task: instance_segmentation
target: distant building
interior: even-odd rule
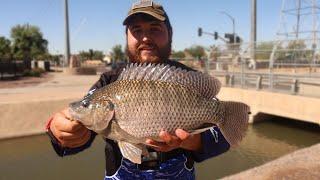
[[[107,64],[111,64],[112,62],[112,58],[110,54],[105,54],[104,59],[103,57],[103,62],[105,62]]]
[[[99,66],[104,64],[103,61],[99,60],[87,60],[83,62],[83,65],[86,66]]]

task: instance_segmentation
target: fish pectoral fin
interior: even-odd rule
[[[107,129],[108,126],[113,117],[115,112],[114,110],[110,110],[110,111],[104,113],[100,113],[104,115],[103,120],[102,122],[99,118],[101,117],[94,117],[94,123],[92,127],[93,129],[91,130],[93,130],[99,134],[103,133],[105,129]]]
[[[134,163],[139,164],[141,164],[141,156],[143,152],[143,147],[139,145],[132,144],[124,141],[119,141],[118,144],[121,152],[124,158],[128,159],[129,160]]]

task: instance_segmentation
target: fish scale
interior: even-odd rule
[[[121,152],[124,157],[135,163],[141,163],[141,153],[146,151],[145,142],[147,138],[151,138],[155,140],[159,140],[158,134],[163,130],[171,134],[175,134],[175,130],[179,128],[186,130],[193,134],[201,133],[213,126],[218,126],[222,134],[232,147],[237,146],[244,136],[248,123],[248,115],[250,108],[245,104],[240,102],[224,101],[220,101],[215,98],[220,89],[221,83],[215,78],[199,72],[188,71],[168,65],[138,64],[132,64],[123,70],[116,81],[108,85],[97,90],[93,94],[86,96],[83,100],[76,102],[70,104],[69,112],[72,118],[79,121],[88,128],[107,138],[117,141]]]
[[[161,130],[165,130],[170,133],[174,133],[175,129],[180,128],[187,130],[196,129],[202,125],[205,122],[210,123],[215,116],[214,110],[214,104],[213,102],[202,97],[198,94],[189,91],[185,88],[171,83],[152,81],[125,80],[116,82],[112,85],[114,86],[113,90],[105,89],[111,95],[109,97],[115,106],[115,118],[123,130],[136,137],[150,137],[157,136]],[[201,109],[204,111],[195,111],[195,109]],[[211,120],[207,115],[207,114],[211,114]],[[203,123],[199,123],[199,119],[202,119]],[[121,99],[117,99],[118,96],[121,96]],[[126,88],[120,88],[122,87],[128,87]],[[99,92],[105,94],[105,92]],[[142,123],[145,126],[141,126]]]

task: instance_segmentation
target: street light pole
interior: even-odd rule
[[[236,43],[236,39],[235,26],[235,20],[231,15],[224,11],[219,12],[226,15],[231,19],[233,27],[234,44]]]
[[[69,24],[68,7],[68,0],[64,0],[64,8],[65,12],[64,10],[65,20],[65,62],[64,66],[69,65],[70,52],[70,48],[69,31]]]
[[[232,54],[235,55],[236,51],[235,53],[236,49],[236,40],[235,25],[235,21],[234,17],[231,16],[231,15],[224,11],[221,11],[221,13],[226,15],[232,20],[233,28],[233,36],[234,40],[233,45],[232,51],[233,50]],[[245,82],[244,71],[244,63],[242,57],[241,60],[241,87],[243,88]]]

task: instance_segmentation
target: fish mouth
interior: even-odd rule
[[[68,109],[70,116],[72,120],[77,120],[78,122],[81,118],[80,113],[74,108],[75,107],[70,105]]]
[[[77,102],[73,102],[69,104],[69,108],[75,109],[76,108],[80,107],[81,105],[81,101],[75,101]]]
[[[69,109],[68,107],[69,113],[70,115],[73,120],[77,120],[80,121],[84,115],[85,112],[87,111],[85,107],[82,106],[82,102],[80,101],[75,101],[77,102],[73,102],[69,104]]]

